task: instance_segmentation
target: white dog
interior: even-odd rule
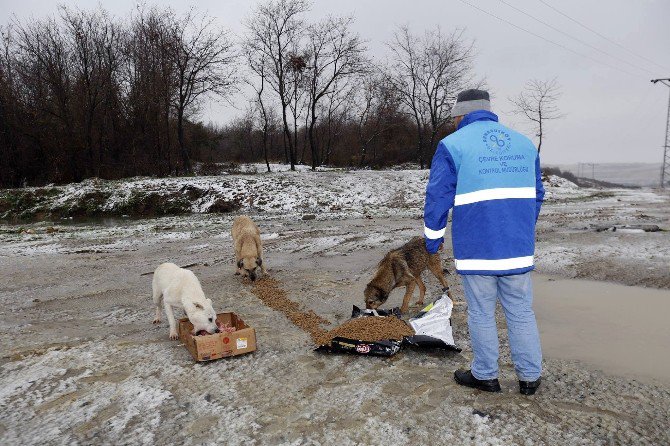
[[[210,299],[206,298],[197,278],[193,272],[179,267],[172,263],[163,263],[155,270],[152,284],[153,298],[156,308],[156,314],[153,324],[161,323],[161,300],[165,309],[170,329],[170,339],[178,339],[177,327],[172,307],[182,307],[193,325],[193,335],[203,330],[211,334],[219,332],[216,321],[216,315]]]

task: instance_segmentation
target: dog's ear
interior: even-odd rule
[[[242,268],[243,264],[243,260],[241,259],[239,260],[238,260],[237,264],[238,268]]]
[[[263,263],[261,258],[257,258],[256,261],[257,266],[261,266],[262,264]]]

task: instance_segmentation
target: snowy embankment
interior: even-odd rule
[[[6,190],[0,193],[0,219],[51,219],[79,217],[132,216],[139,217],[186,214],[240,212],[323,217],[334,218],[345,218],[365,216],[414,215],[422,209],[429,172],[425,170],[378,171],[347,171],[337,170],[313,172],[301,170],[296,172],[284,172],[172,178],[137,178],[115,181],[94,179],[62,186]],[[546,182],[548,200],[574,199],[587,196],[594,191],[580,189],[569,181],[556,177],[549,177]]]

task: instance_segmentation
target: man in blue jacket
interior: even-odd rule
[[[424,215],[426,247],[429,253],[436,253],[443,241],[449,211],[452,207],[452,242],[456,269],[462,276],[468,311],[468,323],[474,357],[469,370],[455,371],[455,380],[462,385],[492,392],[501,391],[498,379],[498,340],[495,316],[496,303],[499,299],[507,321],[510,348],[522,394],[533,395],[539,386],[542,360],[540,341],[532,305],[532,287],[530,273],[534,266],[535,227],[544,195],[538,150],[528,138],[500,124],[496,115],[490,111],[489,93],[481,90],[467,90],[460,93],[451,113],[458,130],[440,141],[433,159],[427,188]]]

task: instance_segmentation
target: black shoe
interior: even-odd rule
[[[536,379],[538,380],[532,381],[519,381],[520,393],[524,395],[534,395],[536,391],[539,387],[541,383],[541,378]]]
[[[476,379],[472,374],[470,370],[464,371],[466,370],[458,369],[454,374],[455,381],[459,384],[465,386],[477,389],[488,392],[500,392],[501,388],[498,379],[482,380]]]

